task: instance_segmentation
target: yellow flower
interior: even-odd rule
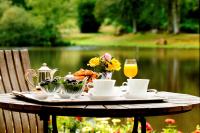
[[[93,67],[98,66],[100,63],[100,58],[96,57],[95,57],[91,59],[90,60],[88,65],[87,63],[88,66]]]
[[[108,71],[116,71],[114,70],[119,71],[121,69],[121,65],[119,61],[114,58],[113,58],[110,63],[108,62],[107,61],[107,66],[109,66],[105,69]]]

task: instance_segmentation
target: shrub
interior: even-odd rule
[[[50,24],[46,24],[43,16],[36,16],[20,7],[15,6],[11,6],[5,10],[0,20],[0,45],[3,46],[61,46],[66,46],[70,44],[68,43],[64,43],[61,39],[60,33],[59,33],[57,28],[56,28]]]
[[[30,45],[35,46],[44,45],[48,44],[48,39],[47,39],[41,35],[43,33],[41,32],[44,26],[41,19],[38,18],[29,13],[22,8],[14,6],[13,6],[9,8],[3,13],[1,20],[0,18],[0,22],[0,44],[3,46],[25,46]]]
[[[79,3],[78,8],[78,24],[81,32],[84,33],[94,33],[98,32],[98,30],[100,26],[100,24],[96,19],[93,13],[94,12],[95,2],[96,1],[91,0],[93,1],[84,1]]]
[[[187,19],[189,20],[185,20],[185,22],[181,23],[180,26],[181,31],[189,33],[199,33],[199,22],[191,19]]]

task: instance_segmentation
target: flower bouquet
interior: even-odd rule
[[[98,57],[94,57],[91,59],[90,59],[88,64],[87,65],[93,68],[94,68],[95,71],[100,73],[101,74],[101,78],[104,79],[111,79],[112,75],[112,72],[117,71],[119,71],[121,68],[121,64],[118,60],[113,57],[108,53],[106,53],[103,55]]]

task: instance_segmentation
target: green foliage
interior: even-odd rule
[[[158,0],[152,0],[152,1],[150,4],[149,1],[145,1],[143,2],[143,6],[141,8],[142,12],[140,12],[140,15],[138,21],[138,29],[141,31],[145,31],[153,29],[161,29],[166,28],[167,17],[165,11],[164,5],[163,4],[165,3],[159,3],[162,1]],[[155,10],[156,8],[156,12]]]
[[[113,20],[111,21],[115,23],[122,24],[129,32],[132,27],[133,27],[132,20],[132,19],[136,19],[138,31],[148,31],[152,29],[165,30],[167,30],[169,23],[168,23],[170,18],[169,15],[170,10],[168,9],[168,5],[172,1],[160,0],[141,0],[137,1],[133,0],[111,0],[107,1],[103,0],[97,0],[97,2],[95,8],[95,15],[102,23],[104,19],[108,19]],[[180,13],[177,15],[181,14],[180,21],[180,27],[182,31],[187,32],[198,32],[199,30],[199,23],[198,25],[199,19],[198,20],[199,5],[198,0],[181,0],[179,5],[179,2],[178,5],[180,9]]]
[[[183,0],[183,2],[181,4],[181,8],[185,10],[182,10],[181,15],[181,19],[182,17],[180,27],[181,31],[185,32],[194,33],[199,33],[199,4],[198,0]]]
[[[1,18],[5,10],[6,10],[10,7],[11,3],[10,1],[6,0],[0,0],[0,18]]]
[[[98,30],[100,26],[100,24],[96,19],[93,13],[94,12],[95,2],[94,0],[89,0],[91,1],[81,1],[78,6],[78,24],[81,32],[84,33],[93,33],[98,32]]]
[[[1,31],[0,38],[0,45],[3,46],[66,46],[70,44],[68,43],[63,42],[59,31],[57,27],[60,23],[61,23],[66,19],[65,14],[66,12],[63,10],[68,8],[66,7],[66,1],[63,5],[58,2],[64,2],[64,0],[56,0],[53,5],[51,0],[47,1],[27,0],[27,6],[28,6],[26,10],[22,7],[13,6],[9,0],[4,1],[0,0],[0,33]]]
[[[47,0],[43,1],[39,0],[27,0],[27,4],[28,8],[30,8],[31,13],[37,16],[42,18],[44,23],[43,33],[49,41],[52,47],[53,46],[66,46],[70,44],[68,43],[66,43],[62,41],[60,33],[58,27],[58,25],[64,22],[67,18],[68,9],[69,5],[68,6],[69,1],[67,0]]]
[[[36,17],[31,14],[27,12],[22,8],[14,6],[8,8],[3,14],[0,20],[0,44],[3,46],[26,46],[30,45],[34,46],[45,45],[49,44],[47,38],[42,35],[43,25],[42,21],[40,18]]]
[[[12,2],[12,4],[19,6],[26,7],[26,5],[25,0],[11,0]]]

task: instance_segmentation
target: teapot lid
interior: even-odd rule
[[[51,70],[47,65],[47,63],[43,63],[42,66],[37,70],[40,71],[45,71],[43,72],[51,71]]]

